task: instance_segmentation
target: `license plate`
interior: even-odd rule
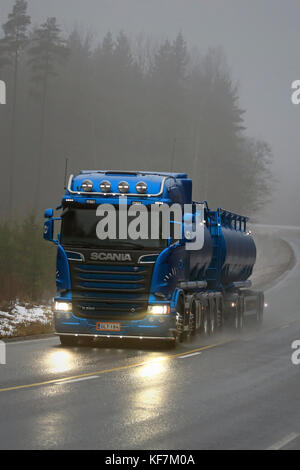
[[[121,324],[116,322],[98,322],[96,325],[96,330],[99,331],[109,331],[111,332],[116,331],[120,331],[121,329]]]

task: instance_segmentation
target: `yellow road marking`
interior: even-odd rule
[[[153,359],[149,361],[123,366],[107,369],[100,371],[96,371],[88,373],[73,376],[69,376],[61,379],[53,379],[46,381],[39,382],[28,384],[16,386],[9,387],[0,389],[0,393],[4,392],[37,387],[45,385],[57,384],[76,379],[115,372],[129,369],[142,366],[154,362],[164,359],[171,359],[175,358],[196,352],[214,348],[232,342],[232,340],[228,340],[214,344],[205,346],[185,352],[175,354],[171,354],[157,359]]]

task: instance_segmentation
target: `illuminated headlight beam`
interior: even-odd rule
[[[64,302],[56,301],[54,304],[54,310],[57,311],[63,312],[67,312],[71,311],[72,307],[72,304],[68,302]]]
[[[160,305],[149,305],[148,308],[148,313],[154,315],[166,315],[170,313],[170,306],[166,304],[162,304]]]

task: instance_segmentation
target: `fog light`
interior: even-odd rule
[[[170,306],[166,304],[162,304],[164,305],[149,305],[148,308],[148,313],[154,315],[166,315],[170,313]]]
[[[56,301],[54,304],[54,310],[56,311],[63,312],[67,312],[71,311],[72,307],[72,305],[71,303],[63,302]]]

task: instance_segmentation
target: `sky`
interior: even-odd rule
[[[190,46],[197,46],[203,53],[210,47],[222,46],[225,52],[234,78],[239,85],[240,104],[246,111],[245,117],[248,135],[264,139],[271,145],[274,155],[274,173],[277,181],[271,203],[267,207],[264,213],[264,221],[281,224],[300,224],[299,184],[300,164],[300,106],[293,105],[291,101],[291,83],[300,78],[300,0],[100,0],[28,0],[29,11],[34,23],[39,23],[49,16],[56,16],[63,29],[70,32],[75,25],[83,31],[90,31],[100,38],[109,30],[114,33],[122,30],[133,35],[143,32],[159,39],[169,37],[174,38],[179,31],[183,33]],[[3,24],[15,0],[0,0],[0,20]]]

